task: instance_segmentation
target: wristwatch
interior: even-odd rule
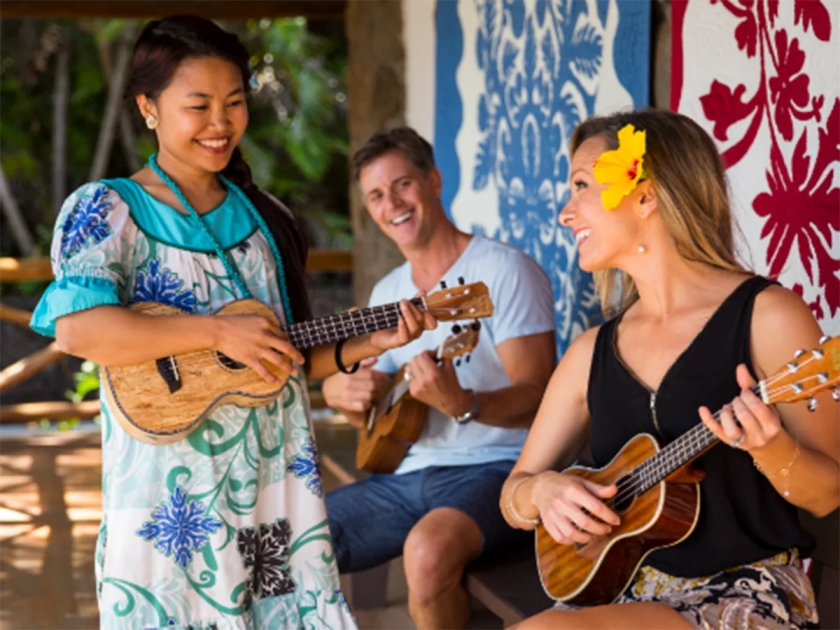
[[[466,424],[478,418],[479,414],[479,398],[476,392],[470,388],[464,391],[468,391],[472,396],[473,400],[472,408],[464,414],[451,418],[458,424]]]

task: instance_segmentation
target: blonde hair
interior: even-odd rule
[[[746,271],[737,260],[734,249],[734,224],[727,191],[725,170],[720,156],[711,138],[699,125],[686,116],[665,110],[652,109],[590,118],[579,125],[572,136],[570,149],[572,154],[587,140],[594,137],[603,137],[609,151],[618,148],[618,131],[628,124],[646,132],[646,152],[644,156],[644,168],[657,196],[658,210],[679,254],[686,259],[733,271]],[[618,269],[611,268],[595,271],[593,275],[605,316],[610,317],[624,311],[638,299],[638,292],[632,277]]]

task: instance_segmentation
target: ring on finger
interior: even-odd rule
[[[404,371],[404,380],[408,382],[409,381],[414,377],[413,373],[409,370]]]
[[[744,435],[743,433],[737,438],[729,441],[729,445],[734,448],[737,448],[741,446],[741,445],[744,441]]]

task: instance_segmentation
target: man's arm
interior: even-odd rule
[[[555,340],[553,331],[507,339],[496,346],[497,353],[512,385],[500,389],[476,392],[479,402],[478,422],[492,426],[511,428],[529,428],[538,408],[554,366],[555,358]],[[452,417],[466,414],[473,407],[473,395],[461,387],[451,361],[447,360],[438,367],[431,353],[424,353],[412,359],[409,369],[413,376],[410,382],[410,390],[412,397],[440,410],[443,414]]]

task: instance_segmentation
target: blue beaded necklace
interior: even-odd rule
[[[212,244],[216,254],[223,264],[228,274],[233,280],[243,297],[248,298],[252,296],[241,275],[234,267],[215,235],[185,196],[177,185],[157,164],[156,154],[152,154],[149,159],[148,165],[177,197],[192,219],[196,222]],[[293,317],[286,282],[283,260],[276,243],[262,216],[242,189],[222,175],[217,175],[229,193],[234,195],[247,210],[259,227],[269,244],[275,260],[281,293],[282,302],[287,323],[293,323]]]

